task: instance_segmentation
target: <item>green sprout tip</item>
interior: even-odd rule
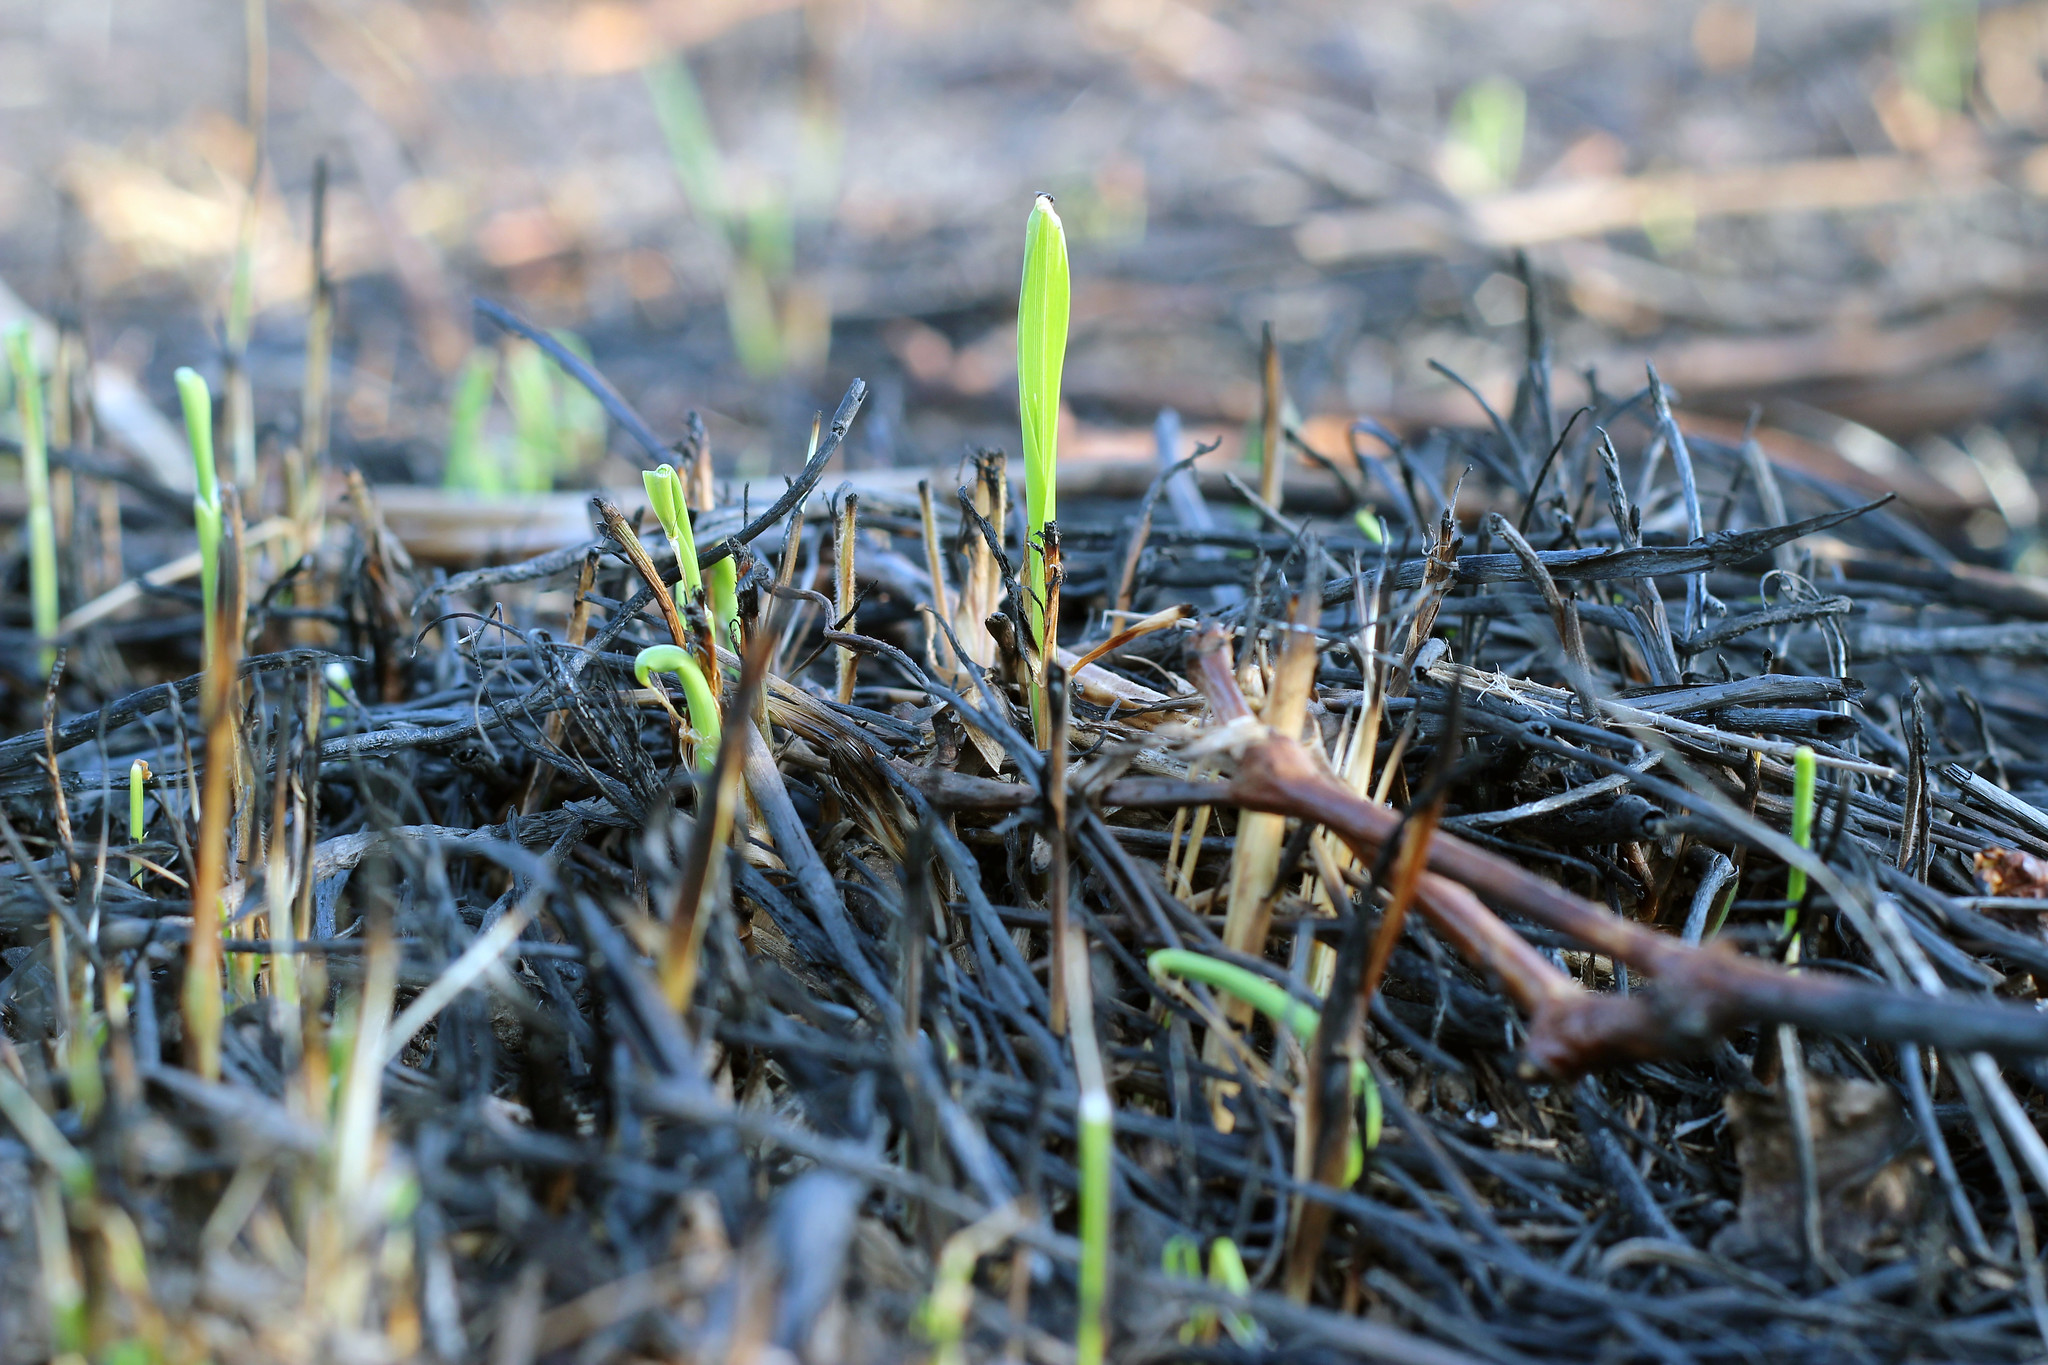
[[[1791,825],[1791,838],[1799,848],[1811,850],[1812,844],[1817,778],[1816,754],[1810,746],[1800,745],[1794,753]],[[1805,869],[1794,867],[1788,871],[1785,931],[1790,934],[1796,923],[1800,906],[1806,894],[1808,878]]]
[[[1044,640],[1047,584],[1041,542],[1047,523],[1055,519],[1057,472],[1057,431],[1071,297],[1067,248],[1061,221],[1050,195],[1038,194],[1028,220],[1018,319],[1018,393],[1025,471],[1027,514],[1026,530],[1025,615],[1042,657],[1050,657],[1053,642]],[[1042,684],[1032,688],[1034,716],[1043,712]]]

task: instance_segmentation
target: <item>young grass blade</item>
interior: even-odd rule
[[[58,566],[43,413],[41,381],[34,363],[27,326],[17,325],[7,332],[6,347],[13,374],[21,425],[22,466],[28,501],[27,536],[29,544],[31,601],[34,634],[42,644],[38,654],[38,670],[45,675],[54,665],[60,610]]]
[[[1068,332],[1070,293],[1068,259],[1063,227],[1050,195],[1036,197],[1028,222],[1018,321],[1018,379],[1020,420],[1026,471],[1027,520],[1024,612],[1041,657],[1049,656],[1049,647],[1043,639],[1045,576],[1039,540],[1046,523],[1055,517],[1057,433],[1062,375]],[[1041,682],[1032,688],[1034,712],[1043,710]]]
[[[218,551],[221,532],[220,494],[213,446],[211,393],[204,378],[190,367],[181,367],[174,373],[195,470],[194,518],[201,559],[201,585],[205,657],[212,658],[216,630],[215,607],[219,586]]]
[[[1802,849],[1811,849],[1816,801],[1817,766],[1815,750],[1802,744],[1794,753],[1791,825],[1791,839]],[[1795,929],[1807,889],[1807,872],[1794,866],[1788,871],[1787,888],[1788,905],[1783,931],[1789,935]],[[1797,949],[1795,944],[1791,960],[1796,960]]]
[[[131,764],[129,779],[129,828],[131,845],[142,844],[146,831],[146,815],[145,792],[151,773],[147,760],[138,757]],[[144,874],[142,862],[138,857],[133,864],[132,880],[139,884]]]

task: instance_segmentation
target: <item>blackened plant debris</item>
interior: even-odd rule
[[[2048,1195],[2041,877],[2048,848],[2048,684],[2030,664],[2048,608],[2031,582],[1902,556],[1900,524],[1693,432],[1657,384],[1552,431],[1545,359],[1535,351],[1511,420],[1355,452],[1352,496],[1397,510],[1384,537],[1302,515],[1147,496],[1141,535],[1123,507],[1062,497],[1057,640],[1030,640],[999,458],[932,474],[920,496],[813,497],[866,392],[855,382],[794,483],[765,510],[697,511],[701,563],[751,546],[735,635],[625,504],[585,546],[426,582],[368,504],[286,565],[248,548],[242,659],[203,688],[177,641],[83,624],[55,694],[12,693],[0,753],[0,1159],[22,1199],[0,1235],[40,1292],[19,1357],[371,1360],[898,1359],[918,1350],[1059,1360],[1076,1330],[1084,1175],[1101,1210],[1101,1104],[1109,1105],[1107,1332],[1111,1359],[1248,1351],[1383,1360],[2037,1359],[2044,1346],[2036,1203]],[[1305,1043],[1196,982],[1146,971],[1162,947],[1215,959],[1321,1014],[1328,1035]],[[634,665],[650,645],[691,650],[724,712],[708,764],[684,758],[663,674]],[[1788,837],[1799,750],[1812,752],[1818,814],[1810,850]],[[1042,752],[1027,695],[1040,668],[1065,684]],[[136,685],[91,693],[76,660],[111,650]],[[218,998],[218,1037],[195,1038],[181,1000]],[[213,979],[187,979],[193,943],[219,946]],[[1779,962],[1789,910],[1801,936],[1796,973]],[[194,904],[199,857],[220,895]]]

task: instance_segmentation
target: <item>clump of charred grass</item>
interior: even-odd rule
[[[2048,1321],[2029,1209],[2048,1181],[2038,1123],[2048,1037],[2030,975],[2048,969],[2025,859],[2048,856],[2041,748],[2048,599],[2028,582],[1899,558],[1916,537],[1886,508],[1846,508],[1754,451],[1683,435],[1660,386],[1600,400],[1591,422],[1552,423],[1540,334],[1512,416],[1410,442],[1362,423],[1338,500],[1281,507],[1285,393],[1268,363],[1267,487],[1237,510],[1192,503],[1172,423],[1143,513],[1068,499],[1055,535],[1047,384],[1024,377],[1026,516],[995,453],[900,493],[810,496],[864,401],[856,383],[771,508],[717,499],[701,432],[684,467],[574,350],[494,306],[488,312],[578,378],[655,465],[643,489],[661,538],[607,500],[587,545],[424,581],[361,487],[329,506],[312,439],[273,480],[309,555],[293,577],[240,530],[238,489],[201,475],[199,614],[167,597],[81,605],[66,650],[117,649],[148,687],[108,699],[68,672],[0,749],[1,1111],[21,1217],[0,1221],[24,1294],[0,1307],[17,1357],[133,1361],[1171,1358],[1233,1350],[1408,1361],[1814,1355],[1985,1361],[2037,1357]],[[113,639],[119,607],[205,627],[200,656]],[[183,380],[199,459],[211,401]],[[1980,854],[2004,871],[1992,898],[1971,879]],[[920,537],[905,557],[863,527]]]

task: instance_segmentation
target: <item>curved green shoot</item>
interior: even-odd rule
[[[46,674],[53,667],[60,614],[60,595],[54,519],[51,501],[41,382],[32,354],[27,326],[19,324],[7,329],[6,348],[16,391],[20,418],[23,477],[28,503],[27,528],[33,632],[41,644],[38,654],[39,670]]]
[[[1299,1000],[1276,983],[1241,966],[1185,949],[1160,949],[1149,955],[1146,964],[1154,977],[1171,975],[1198,982],[1234,996],[1294,1034],[1306,1048],[1314,1039],[1319,1025],[1319,1010]],[[1347,1148],[1344,1183],[1348,1188],[1363,1172],[1365,1151],[1377,1149],[1383,1130],[1383,1107],[1376,1081],[1363,1061],[1353,1060],[1350,1079],[1353,1104],[1363,1109],[1362,1131]]]
[[[1170,973],[1226,992],[1288,1029],[1305,1045],[1314,1039],[1319,1021],[1318,1010],[1296,999],[1277,984],[1241,966],[1184,949],[1159,949],[1148,956],[1147,967],[1155,978]]]
[[[217,628],[215,619],[219,582],[218,550],[222,532],[222,515],[213,441],[211,394],[205,379],[191,367],[179,367],[174,373],[195,470],[194,520],[201,560],[201,584],[205,657],[212,658]]]
[[[1794,753],[1791,824],[1790,837],[1801,849],[1810,849],[1812,845],[1817,779],[1816,755],[1812,748],[1801,744]],[[1785,932],[1790,933],[1796,924],[1799,908],[1807,890],[1807,872],[1794,866],[1788,872]]]
[[[721,723],[718,701],[697,661],[686,651],[674,645],[658,645],[643,649],[635,658],[635,677],[642,687],[652,686],[652,677],[658,673],[675,673],[683,685],[690,726],[698,736],[696,751],[698,767],[708,770],[713,766],[721,734]]]
[[[1057,430],[1070,309],[1069,265],[1063,226],[1050,195],[1039,194],[1028,220],[1018,319],[1018,392],[1026,484],[1026,507],[1025,614],[1043,655],[1050,657],[1051,647],[1044,641],[1045,569],[1039,542],[1047,522],[1055,519]]]

